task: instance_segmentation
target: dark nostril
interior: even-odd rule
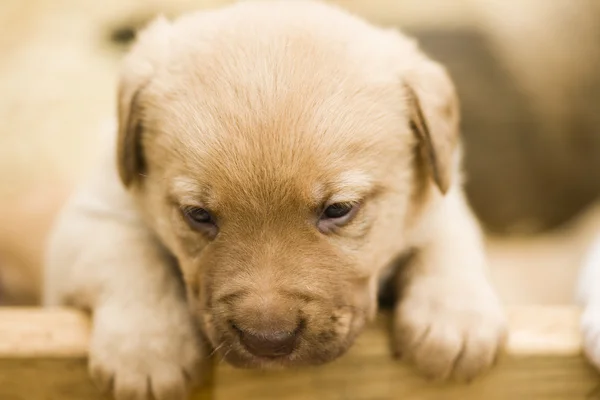
[[[251,332],[247,330],[243,330],[232,323],[232,328],[238,333],[242,345],[252,354],[259,357],[273,358],[285,356],[291,354],[296,347],[298,335],[300,331],[300,324],[297,329],[293,331],[281,331],[271,330],[255,331]]]

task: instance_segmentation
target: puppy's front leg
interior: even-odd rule
[[[197,374],[202,356],[202,349],[198,334],[187,307],[182,286],[168,257],[149,231],[116,184],[100,185],[95,194],[88,191],[75,198],[63,213],[52,238],[47,265],[45,298],[47,305],[67,304],[91,310],[93,314],[93,326],[89,354],[89,369],[96,383],[107,392],[112,392],[117,400],[138,399],[177,400],[185,397],[190,378]]]
[[[499,301],[486,276],[484,251],[479,229],[461,193],[453,190],[447,194],[439,208],[427,216],[428,220],[420,228],[421,241],[415,258],[406,273],[399,278],[400,299],[395,308],[395,345],[399,354],[413,361],[423,374],[435,379],[455,378],[461,380],[468,380],[492,365],[505,334],[505,318]]]

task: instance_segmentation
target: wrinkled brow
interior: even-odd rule
[[[378,186],[374,181],[370,175],[360,171],[346,171],[318,185],[314,188],[312,193],[315,204],[333,203],[342,202],[359,202],[376,190]]]
[[[203,186],[198,182],[187,177],[180,176],[173,178],[170,184],[169,195],[173,201],[179,202],[180,204],[193,205],[205,207],[209,207],[215,203],[215,200],[210,186]]]

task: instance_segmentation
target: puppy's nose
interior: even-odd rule
[[[233,325],[233,328],[238,332],[241,342],[248,352],[259,357],[273,358],[285,356],[291,354],[294,350],[296,346],[300,325],[293,331],[289,331],[267,330],[252,332],[238,328],[237,326]]]

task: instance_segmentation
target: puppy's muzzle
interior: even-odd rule
[[[301,321],[294,330],[263,329],[258,331],[246,330],[240,328],[232,322],[231,327],[237,334],[241,343],[248,352],[257,357],[266,358],[276,358],[290,355],[295,349],[297,345],[299,336],[304,325]]]

